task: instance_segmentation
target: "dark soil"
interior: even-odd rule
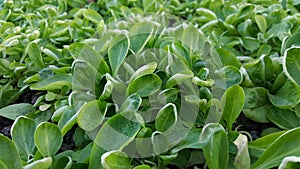
[[[236,127],[238,127],[238,130],[241,131],[247,131],[251,136],[253,140],[255,140],[260,137],[261,133],[266,129],[272,127],[278,127],[271,123],[259,123],[251,120],[245,117],[246,116],[242,114],[244,113],[241,113],[238,118],[236,122]]]
[[[11,138],[11,134],[10,133],[12,125],[14,121],[0,116],[0,133],[10,138]]]

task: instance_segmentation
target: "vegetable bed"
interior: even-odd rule
[[[217,0],[167,0],[100,0],[96,1],[74,0],[0,0],[0,169],[72,169],[130,169],[199,168],[222,169],[263,169],[270,168],[293,169],[300,168],[300,33],[300,1],[296,0]]]

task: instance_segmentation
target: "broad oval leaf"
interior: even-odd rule
[[[117,150],[122,148],[131,142],[134,138],[140,129],[141,125],[141,124],[136,121],[138,121],[136,117],[134,112],[130,111],[126,111],[128,112],[122,112],[117,114],[113,116],[107,121],[104,124],[98,133],[94,141],[98,145],[104,149],[109,151],[112,150]],[[109,140],[115,140],[113,141],[107,141]]]
[[[221,124],[215,123],[210,123],[206,125],[205,125],[200,136],[200,140],[199,140],[203,145],[203,151],[208,167],[212,169],[227,169],[227,167],[229,159],[229,145],[227,136],[225,131]]]
[[[255,18],[255,20],[259,28],[262,33],[265,33],[267,29],[267,22],[264,16],[260,15],[256,15]]]
[[[283,43],[281,47],[281,54],[283,54],[287,51],[286,50],[294,46],[299,46],[300,44],[299,40],[300,36],[300,35],[299,31],[298,33],[293,34],[289,37],[285,39],[284,39]]]
[[[50,90],[61,89],[65,86],[68,86],[66,87],[71,88],[72,84],[72,76],[68,74],[58,74],[51,77],[44,79],[43,80],[31,85],[30,84],[30,89],[33,90]]]
[[[12,127],[11,133],[13,142],[14,142],[22,160],[27,161],[30,159],[30,156],[33,156],[33,152],[35,147],[34,139],[34,135],[35,129],[36,126],[34,121],[26,117],[22,116],[19,116],[15,121]]]
[[[127,92],[130,95],[134,93],[138,94],[141,97],[145,97],[153,94],[159,90],[161,88],[162,82],[159,76],[155,74],[149,74],[140,77],[134,80],[128,85]]]
[[[52,163],[52,159],[51,157],[48,157],[41,159],[33,162],[25,166],[24,165],[24,169],[49,169],[47,168],[51,167]]]
[[[256,169],[262,169],[275,167],[279,165],[283,159],[287,156],[300,156],[300,149],[299,145],[300,139],[298,136],[300,135],[300,129],[299,127],[288,131],[287,132],[283,134],[270,145],[263,153],[260,157],[253,165],[251,168]]]
[[[0,135],[0,143],[1,147],[0,160],[0,168],[7,169],[22,169],[21,158],[20,160],[19,155],[16,148],[14,144],[10,139],[5,136],[1,134]]]
[[[142,102],[142,100],[140,96],[135,93],[131,95],[123,102],[122,106],[121,106],[119,111],[121,112],[126,111],[132,111],[136,112],[140,106]]]
[[[240,86],[236,85],[233,85],[225,91],[224,95],[222,97],[222,101],[221,99],[223,110],[223,117],[227,124],[229,131],[233,130],[232,129],[232,125],[240,113],[243,108],[245,101],[245,95],[243,90]]]
[[[155,127],[158,131],[163,132],[167,131],[168,129],[172,129],[173,126],[176,125],[177,121],[177,110],[176,106],[172,103],[169,103],[163,107],[158,113],[156,117],[155,123]]]
[[[83,16],[92,22],[96,23],[97,25],[99,22],[103,22],[103,18],[102,17],[99,13],[94,10],[90,9],[86,9],[82,14],[83,14]]]
[[[115,75],[126,56],[127,55],[130,43],[128,38],[127,35],[123,34],[121,34],[117,36],[112,40],[108,50],[108,55],[109,61],[112,71],[113,75]]]
[[[97,101],[99,100],[96,100],[89,102],[82,106],[80,110],[78,112],[77,118],[78,124],[81,128],[87,131],[91,131],[98,127],[100,125],[104,118],[107,110],[107,105],[105,102]]]
[[[22,115],[25,115],[32,112],[36,111],[36,110],[33,106],[33,105],[26,103],[17,103],[19,104],[14,104],[4,107],[0,109],[0,116],[2,116],[12,120],[14,120],[18,117]]]
[[[57,153],[61,146],[63,141],[63,137],[61,132],[59,128],[55,124],[47,122],[41,122],[43,123],[39,124],[34,134],[34,140],[37,148],[40,153],[45,157],[55,157],[53,156]]]
[[[273,95],[272,94],[268,94],[268,96],[272,104],[277,107],[283,109],[288,109],[296,106],[300,101],[300,86],[289,80],[282,86],[282,88]]]
[[[286,75],[290,80],[295,81],[300,87],[300,57],[299,59],[300,51],[300,47],[293,47],[288,49],[284,52],[283,63],[283,68]]]
[[[132,166],[129,161],[129,159],[126,153],[123,153],[125,152],[114,150],[116,151],[110,151],[103,154],[101,158],[101,162],[102,166],[106,169],[127,169],[132,168]]]
[[[89,163],[89,169],[103,169],[103,167],[101,163],[101,160],[98,160],[102,158],[101,157],[106,151],[99,146],[95,143],[93,143],[93,145],[90,156]]]

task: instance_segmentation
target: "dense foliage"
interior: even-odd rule
[[[300,0],[294,0],[181,0],[119,0],[101,0],[95,1],[73,0],[0,0],[0,121],[9,121],[13,123],[9,133],[0,134],[0,168],[9,169],[60,168],[121,169],[176,168],[245,169],[254,168],[262,169],[275,167],[284,168],[299,168],[300,154],[300,29]]]

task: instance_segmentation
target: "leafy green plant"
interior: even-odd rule
[[[287,168],[298,168],[299,158],[298,140],[300,120],[299,35],[299,4],[298,0],[282,1],[269,0],[230,1],[182,1],[174,0],[166,1],[156,0],[116,1],[100,0],[96,1],[44,0],[23,1],[0,0],[0,120],[12,121],[11,126],[0,126],[0,146],[0,168],[24,168],[28,169],[41,168],[114,168],[132,168],[136,169],[161,168],[270,168],[274,167]],[[11,127],[9,134],[3,130]]]

